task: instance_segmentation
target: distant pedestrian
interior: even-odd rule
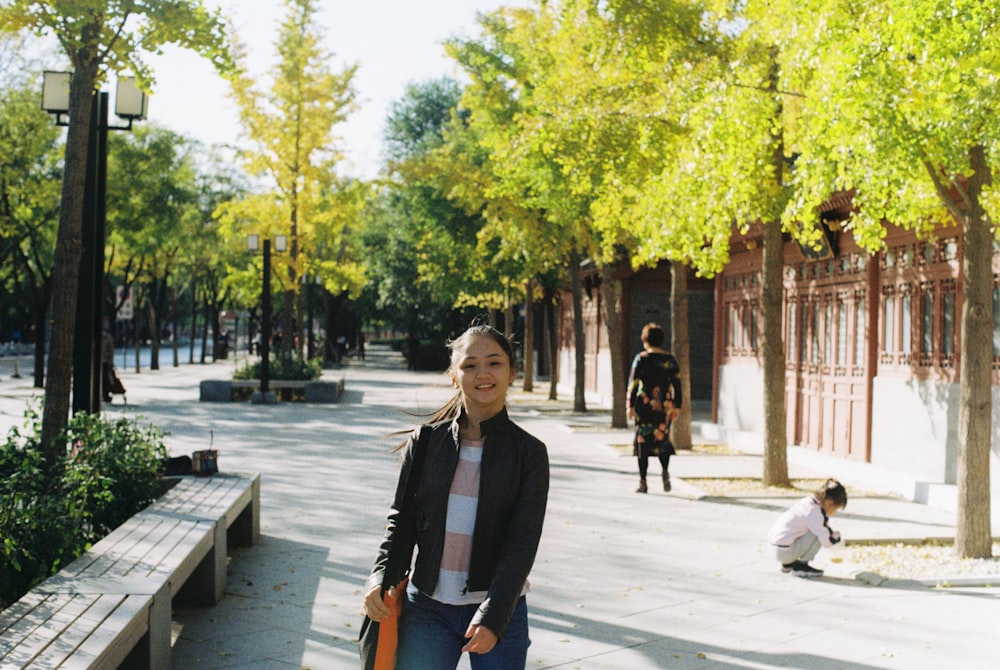
[[[506,392],[516,378],[511,343],[496,328],[475,325],[451,343],[450,378],[458,393],[412,434],[403,446],[403,460],[385,534],[365,591],[364,611],[372,621],[381,621],[390,613],[382,595],[393,595],[400,580],[410,573],[403,616],[399,619],[396,670],[447,670],[456,668],[463,653],[469,652],[473,670],[524,670],[529,642],[526,592],[544,521],[549,483],[549,464],[545,445],[511,421],[506,408]],[[416,548],[414,571],[409,573]]]
[[[359,330],[357,338],[357,350],[359,359],[363,361],[365,360],[365,334]]]
[[[635,419],[633,454],[637,457],[640,480],[636,493],[648,493],[647,478],[649,457],[657,457],[661,465],[664,491],[670,492],[669,461],[675,450],[669,438],[670,423],[678,416],[682,401],[682,392],[679,377],[679,366],[675,358],[662,347],[665,339],[664,329],[652,322],[645,325],[642,331],[642,339],[644,350],[636,355],[632,363],[627,389],[628,395],[627,399],[628,417]]]
[[[769,530],[768,540],[782,566],[780,571],[802,577],[818,577],[823,575],[823,571],[810,565],[809,561],[817,555],[821,547],[829,548],[841,541],[841,534],[829,527],[829,517],[847,506],[847,491],[840,482],[831,478],[815,493],[801,499],[782,514]]]
[[[348,347],[346,335],[342,334],[337,337],[336,343],[337,347],[337,362],[341,363],[346,356]]]
[[[116,386],[115,382],[116,376],[114,369],[114,359],[115,347],[114,338],[107,327],[102,330],[101,343],[102,395],[104,402],[110,403],[112,400],[112,391]]]

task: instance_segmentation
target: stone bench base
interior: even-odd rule
[[[260,380],[205,380],[200,382],[200,402],[223,402],[242,401],[250,399],[254,402],[272,404],[279,399],[288,401],[299,400],[310,403],[337,403],[344,389],[344,381],[329,380],[307,381],[273,380],[269,382],[269,392],[266,397],[260,394]]]

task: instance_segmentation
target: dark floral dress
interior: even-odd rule
[[[636,355],[632,364],[628,386],[628,406],[634,409],[636,425],[633,454],[640,457],[658,456],[662,453],[672,455],[676,452],[669,439],[670,422],[667,418],[667,411],[675,407],[679,408],[682,402],[679,376],[679,366],[675,358],[669,353],[643,351]]]

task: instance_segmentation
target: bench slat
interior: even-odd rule
[[[36,587],[40,591],[65,591],[70,588],[85,592],[120,593],[153,593],[177,571],[181,580],[186,579],[196,565],[211,550],[214,538],[214,524],[204,521],[196,521],[157,516],[145,516],[140,513],[114,531],[118,535],[107,550],[99,542],[65,569]],[[145,581],[147,586],[139,586]]]
[[[34,634],[35,639],[45,643],[38,650],[44,650],[44,655],[36,659],[27,667],[59,667],[71,660],[68,667],[86,668],[91,667],[85,656],[77,653],[80,645],[93,635],[102,631],[102,627],[109,616],[119,607],[125,604],[128,596],[87,595],[68,594],[68,601],[62,609],[46,623],[45,627]],[[134,614],[132,608],[128,608],[130,619]]]
[[[111,591],[102,591],[108,593],[119,593],[122,585],[144,579],[150,579],[159,574],[170,574],[193,562],[197,564],[210,550],[213,537],[214,524],[204,521],[193,521],[140,513],[120,526],[61,571],[41,584],[38,588],[63,590],[66,586],[78,581],[108,580]],[[155,592],[159,584],[151,586]],[[114,582],[124,582],[116,587]]]
[[[33,661],[45,648],[50,642],[53,635],[57,635],[65,629],[65,623],[75,619],[78,613],[73,611],[73,596],[48,596],[31,592],[30,598],[20,600],[16,605],[22,605],[13,611],[13,607],[3,611],[4,624],[2,637],[4,653],[4,658],[25,665]]]
[[[121,604],[108,614],[102,622],[100,627],[84,639],[71,658],[71,663],[67,664],[66,668],[95,668],[118,667],[147,632],[149,624],[149,610],[153,596],[125,596]],[[110,598],[113,596],[101,596],[101,598]]]
[[[34,606],[14,626],[5,628],[3,633],[4,645],[3,667],[40,668],[92,668],[117,666],[145,633],[146,625],[141,616],[149,607],[152,597],[144,596],[61,594],[53,594],[29,600]],[[2,613],[5,619],[9,613],[9,608]]]
[[[186,479],[171,489],[172,496],[155,502],[146,509],[150,512],[159,512],[201,518],[216,519],[225,514],[228,526],[252,495],[252,482],[245,479],[220,476],[212,476],[204,484]]]

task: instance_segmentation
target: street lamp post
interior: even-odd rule
[[[73,361],[73,412],[85,411],[91,413],[100,412],[103,386],[100,345],[103,322],[104,253],[106,229],[107,134],[109,130],[130,130],[134,121],[146,118],[148,98],[136,85],[134,77],[120,77],[116,93],[115,114],[129,123],[123,126],[111,126],[108,121],[109,101],[107,92],[94,93],[89,134],[82,223],[83,253],[79,270]],[[65,126],[68,122],[70,73],[44,71],[43,76],[42,109],[56,116],[56,125]]]
[[[256,404],[276,404],[276,394],[270,391],[270,363],[269,359],[272,321],[270,281],[271,275],[271,240],[266,238],[261,242],[259,235],[252,234],[247,237],[247,247],[252,254],[260,250],[263,258],[261,307],[262,315],[262,327],[260,351],[261,360],[260,371],[261,392],[252,394],[252,402]],[[274,240],[276,253],[283,253],[287,248],[287,236],[277,235]]]

